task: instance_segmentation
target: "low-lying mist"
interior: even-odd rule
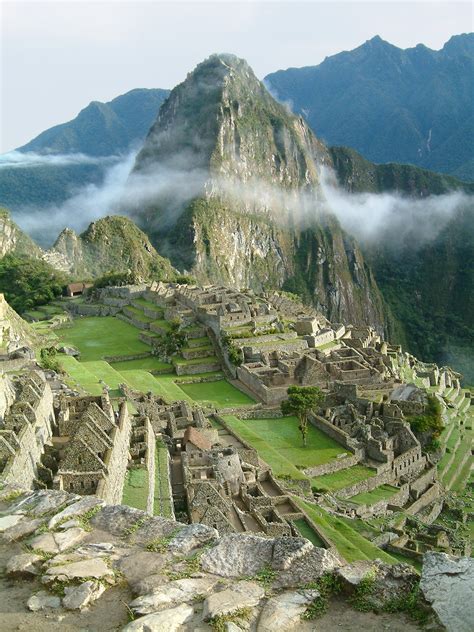
[[[121,214],[133,217],[142,210],[158,204],[165,214],[165,221],[175,224],[186,203],[206,190],[208,194],[218,193],[231,202],[237,202],[240,208],[268,214],[276,221],[305,228],[322,219],[326,213],[335,214],[344,229],[362,243],[369,244],[378,243],[392,247],[407,245],[417,247],[436,238],[461,207],[474,211],[473,196],[458,192],[423,198],[415,198],[395,193],[350,193],[340,187],[334,174],[329,168],[320,168],[320,187],[293,191],[254,179],[243,182],[236,178],[221,177],[209,179],[208,174],[199,168],[194,168],[191,161],[181,160],[179,166],[161,166],[150,171],[131,173],[137,153],[135,149],[117,163],[107,166],[102,184],[89,184],[76,191],[64,204],[41,207],[24,207],[14,214],[15,221],[44,247],[50,246],[65,226],[80,232],[92,221],[109,214]],[[60,160],[97,160],[77,154],[70,156],[43,156],[22,154],[26,161]]]
[[[15,150],[7,153],[0,154],[0,170],[3,168],[27,168],[45,166],[62,166],[86,164],[98,164],[102,165],[117,161],[118,156],[92,156],[79,153],[64,154],[48,153],[42,154],[34,152],[21,152]]]

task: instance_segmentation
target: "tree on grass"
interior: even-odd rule
[[[287,391],[289,398],[281,403],[281,409],[283,414],[294,414],[299,419],[299,429],[302,435],[303,442],[303,446],[307,446],[308,417],[309,413],[318,407],[322,402],[324,395],[318,387],[310,387],[290,386]]]
[[[179,318],[171,320],[170,325],[170,330],[153,344],[153,353],[166,361],[170,361],[174,355],[179,354],[187,342],[187,335],[182,329],[182,323]]]

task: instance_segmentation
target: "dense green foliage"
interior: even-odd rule
[[[167,259],[159,255],[146,235],[127,217],[116,215],[110,215],[93,222],[79,237],[64,231],[55,244],[55,248],[66,254],[74,250],[74,246],[78,243],[82,255],[73,257],[73,265],[72,269],[75,274],[95,276],[112,273],[121,273],[137,281],[150,280],[167,280],[172,281],[175,277],[176,273]]]
[[[299,429],[301,433],[304,447],[307,443],[308,423],[308,416],[310,412],[315,410],[319,406],[323,399],[323,395],[321,391],[318,387],[309,387],[290,386],[287,391],[289,397],[281,403],[281,409],[283,414],[288,415],[293,414],[297,416],[299,421]]]
[[[166,361],[170,361],[173,356],[180,353],[181,349],[186,345],[187,339],[187,335],[185,331],[183,331],[181,320],[176,319],[176,320],[171,321],[169,330],[162,337],[158,338],[153,347],[155,354],[160,358]]]
[[[221,342],[227,353],[229,361],[235,366],[240,366],[243,361],[243,353],[241,348],[235,345],[230,334],[223,332],[221,335]]]
[[[40,353],[40,363],[43,368],[47,370],[52,370],[58,372],[61,370],[60,364],[56,357],[57,355],[57,349],[53,346],[48,348],[41,348]]]
[[[98,289],[110,286],[124,286],[130,284],[136,283],[137,281],[136,275],[130,272],[109,272],[96,279],[93,284],[93,289]]]
[[[265,80],[270,89],[283,101],[292,103],[294,110],[306,117],[316,135],[332,145],[346,145],[356,149],[369,159],[379,163],[390,162],[410,163],[434,170],[452,174],[466,180],[474,180],[473,139],[472,117],[474,112],[472,85],[472,76],[474,53],[474,34],[463,34],[451,38],[439,52],[420,45],[403,51],[377,36],[354,50],[330,56],[317,66],[284,70],[268,75]]]
[[[8,303],[20,314],[39,305],[46,304],[62,294],[66,280],[64,276],[55,270],[43,260],[9,254],[0,261],[0,292],[3,292]]]
[[[366,254],[386,303],[393,316],[389,326],[389,340],[403,344],[405,349],[425,361],[450,365],[464,374],[467,383],[474,381],[474,291],[474,215],[468,206],[457,212],[439,235],[432,241],[422,244],[407,244],[401,248],[391,249],[389,242],[378,248],[366,248]]]
[[[430,395],[424,411],[422,414],[409,416],[408,419],[411,427],[415,433],[419,433],[430,432],[434,438],[438,438],[443,429],[442,414],[442,407],[436,396]]]

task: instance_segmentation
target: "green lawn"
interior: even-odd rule
[[[139,340],[140,330],[115,317],[84,317],[75,319],[72,325],[54,330],[61,342],[76,347],[81,353],[81,361],[101,360],[106,356],[126,356],[150,351],[148,345]]]
[[[376,503],[382,500],[388,500],[395,494],[400,490],[388,484],[385,484],[380,486],[369,492],[361,493],[354,496],[348,500],[357,504],[362,504],[371,505]]]
[[[73,388],[81,388],[93,395],[102,395],[102,388],[96,375],[92,373],[84,364],[77,361],[75,357],[64,355],[59,355],[58,359],[64,371],[66,371],[70,377],[68,381]]]
[[[164,392],[160,382],[153,375],[146,371],[136,369],[138,370],[122,370],[120,372],[129,386],[134,389],[145,393],[150,392],[156,395],[160,395],[166,398],[167,394]],[[181,399],[186,399],[182,396],[180,397],[175,397],[174,400]],[[182,394],[181,389],[177,389]]]
[[[161,361],[155,356],[149,356],[149,357],[132,360],[125,360],[111,363],[111,365],[116,371],[139,369],[139,370],[156,371],[172,371],[173,368],[171,364]]]
[[[396,564],[398,560],[370,542],[347,524],[335,516],[328,513],[318,506],[306,502],[297,497],[293,497],[294,501],[300,506],[334,544],[339,552],[344,558],[349,563],[359,560],[374,560],[378,558],[387,563]]]
[[[225,380],[217,380],[219,381],[196,383],[179,384],[179,388],[196,402],[208,402],[218,407],[228,407],[247,406],[256,403],[253,399],[246,394],[242,392]]]
[[[147,469],[143,467],[144,468],[135,468],[127,470],[124,485],[122,500],[122,504],[142,510],[146,510],[147,506],[147,501],[149,482],[149,477]]]
[[[375,471],[362,465],[356,465],[349,468],[328,474],[312,478],[311,481],[312,487],[322,491],[328,490],[333,492],[366,479],[375,475]]]
[[[123,376],[108,363],[102,360],[95,361],[78,363],[83,366],[98,378],[104,381],[110,389],[117,390],[120,384],[124,382]]]
[[[318,465],[332,460],[345,451],[342,446],[311,425],[308,426],[307,446],[303,447],[297,418],[293,416],[273,419],[259,419],[241,420],[234,416],[223,416],[233,430],[256,449],[263,460],[271,466],[275,475],[300,479],[305,478],[300,469]]]

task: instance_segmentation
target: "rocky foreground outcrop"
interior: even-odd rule
[[[69,630],[77,629],[143,631],[204,630],[249,630],[260,632],[295,630],[344,629],[344,611],[353,607],[352,624],[375,630],[390,623],[390,630],[410,631],[418,628],[399,611],[409,611],[402,605],[417,596],[417,607],[426,619],[431,617],[431,629],[444,629],[433,618],[433,611],[419,592],[419,578],[410,566],[402,564],[389,566],[379,562],[360,562],[348,565],[329,551],[315,547],[304,538],[264,538],[251,535],[229,535],[221,537],[215,529],[199,524],[186,525],[124,506],[107,506],[95,497],[83,497],[54,490],[24,491],[9,488],[0,492],[0,556],[4,569],[0,594],[0,610],[4,612],[2,629]],[[473,562],[467,558],[459,560],[440,554],[429,554],[427,558],[420,588],[447,629],[459,632],[469,629],[469,593],[472,589]],[[368,609],[388,614],[373,615]],[[453,590],[457,597],[450,602]]]

